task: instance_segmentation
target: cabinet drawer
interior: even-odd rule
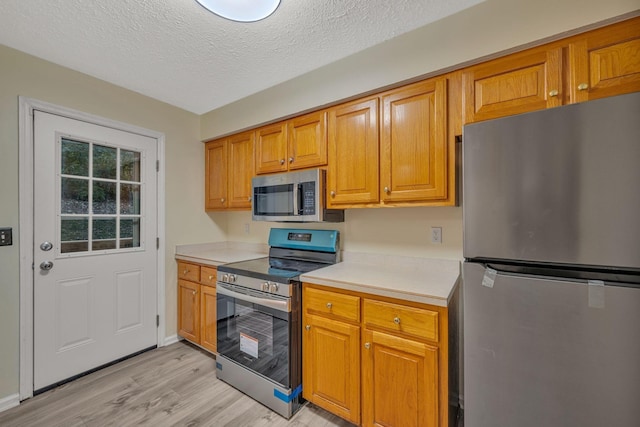
[[[360,297],[348,295],[338,293],[310,288],[306,288],[303,298],[303,302],[306,310],[311,312],[323,314],[356,322],[360,321]]]
[[[201,271],[200,275],[201,277],[201,283],[205,285],[212,286],[216,285],[216,277],[217,269],[214,267],[207,267],[204,266],[200,267]]]
[[[178,278],[191,281],[198,282],[200,281],[200,266],[193,264],[182,262],[178,262]]]
[[[384,302],[364,299],[364,322],[367,327],[377,327],[433,341],[438,341],[438,313],[434,311],[406,306]]]

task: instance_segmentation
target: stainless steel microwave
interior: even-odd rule
[[[254,221],[295,222],[344,222],[344,210],[329,210],[325,208],[326,197],[325,192],[326,172],[320,168],[301,171],[259,176],[252,178],[252,216]]]

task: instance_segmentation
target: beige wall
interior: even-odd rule
[[[25,96],[165,133],[166,171],[166,274],[168,278],[175,277],[174,249],[176,244],[204,242],[224,239],[226,216],[218,214],[206,215],[203,210],[204,174],[202,156],[202,145],[199,141],[199,117],[186,111],[19,52],[0,45],[0,227],[12,227],[14,231],[14,246],[0,247],[0,399],[19,392],[19,274],[18,151],[18,95]],[[166,313],[167,335],[176,334],[176,290],[169,279],[166,294]]]

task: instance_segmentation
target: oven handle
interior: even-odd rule
[[[264,297],[266,298],[257,297],[250,295],[228,288],[223,283],[217,282],[217,293],[248,302],[271,308],[283,312],[291,312],[291,308],[290,299],[283,300]]]

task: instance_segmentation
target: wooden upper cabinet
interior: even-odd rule
[[[289,170],[320,166],[327,165],[327,134],[326,129],[327,115],[325,111],[319,111],[295,118],[288,121],[288,157],[287,159]]]
[[[226,140],[219,140],[206,143],[205,148],[205,210],[225,209],[226,205],[227,196],[228,162],[228,145]]]
[[[628,93],[640,91],[640,18],[635,18],[606,28],[596,30],[580,36],[574,41],[569,44],[570,70],[570,102],[580,102]]]
[[[256,131],[255,159],[256,171],[257,174],[262,174],[278,172],[283,172],[288,170],[287,146],[287,122],[281,122],[279,123],[263,127]]]
[[[463,72],[464,108],[464,123],[469,123],[523,113],[562,105],[564,96],[562,85],[562,47],[548,49],[543,47],[511,55],[467,68]]]
[[[254,132],[246,132],[241,134],[232,136],[228,142],[229,146],[228,151],[228,207],[235,209],[251,207],[251,190],[252,186],[251,181],[253,176],[254,166]]]
[[[254,170],[254,131],[239,134],[223,139],[205,143],[205,210],[244,209],[251,209],[251,181]]]
[[[340,105],[329,110],[328,121],[329,130],[328,135],[329,162],[327,179],[327,206],[341,208],[379,202],[379,145],[378,114],[379,102],[377,96]]]
[[[438,200],[447,198],[447,78],[440,78],[424,81],[382,94],[382,126],[380,150],[380,199],[384,203]]]

